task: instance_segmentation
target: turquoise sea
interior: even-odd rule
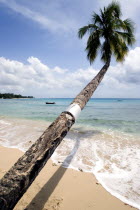
[[[67,136],[53,154],[52,159],[55,163],[59,164],[62,163],[62,166],[93,173],[106,190],[123,201],[139,209],[140,209],[140,127],[140,99],[91,99],[85,108],[81,113],[78,119]],[[73,100],[69,98],[61,99],[51,99],[12,99],[8,100],[0,99],[0,144],[7,147],[13,147],[18,148],[24,151],[28,149],[33,142],[40,136],[45,129],[61,112],[66,110],[69,105]],[[56,102],[54,105],[46,105],[45,101]]]

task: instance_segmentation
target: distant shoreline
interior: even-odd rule
[[[25,98],[24,97],[20,98],[1,98],[0,99],[6,100],[5,99],[7,100],[8,99],[33,99],[35,97],[31,98],[29,97]]]
[[[31,99],[35,97],[32,96],[23,96],[19,94],[7,93],[0,93],[0,99]]]

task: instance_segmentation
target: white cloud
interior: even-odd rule
[[[76,21],[73,20],[68,18],[67,14],[65,15],[63,14],[64,18],[61,18],[62,14],[60,13],[58,14],[60,15],[54,18],[53,19],[53,15],[48,16],[47,13],[47,8],[45,15],[42,11],[44,10],[42,9],[37,8],[35,9],[40,11],[34,11],[36,10],[32,9],[32,6],[24,6],[24,2],[20,3],[22,1],[10,0],[11,1],[5,0],[0,0],[0,2],[4,4],[11,9],[16,12],[24,16],[25,17],[30,19],[37,23],[44,28],[49,30],[54,31],[56,32],[57,30],[70,31],[76,28]],[[49,3],[47,2],[41,4],[45,6],[44,7]],[[51,12],[56,13],[55,9],[54,7],[54,11]],[[63,13],[63,11],[61,12]],[[33,3],[34,5],[34,2]],[[39,3],[40,5],[40,2]]]
[[[22,93],[28,95],[33,95],[37,97],[72,97],[76,96],[87,83],[96,75],[97,71],[91,67],[85,69],[79,69],[72,73],[65,69],[58,67],[50,68],[45,64],[43,64],[38,58],[32,57],[27,58],[28,64],[25,64],[14,60],[10,60],[0,56],[0,87],[1,91],[6,92],[11,92]],[[138,92],[138,88],[140,88],[140,47],[138,47],[130,51],[123,64],[118,64],[115,66],[111,66],[101,84],[95,93],[95,97],[140,97],[140,95]]]
[[[54,67],[53,71],[60,74],[63,74],[69,70],[65,69],[61,69],[61,68],[57,66],[55,67]]]
[[[73,29],[77,34],[77,29],[82,26],[82,25],[87,24],[91,17],[92,12],[94,11],[99,12],[99,8],[102,8],[112,2],[111,0],[99,0],[95,1],[91,0],[85,1],[86,0],[64,1],[65,0],[55,1],[49,0],[39,1],[33,0],[35,1],[21,0],[0,0],[0,4],[1,2],[14,11],[24,16],[25,17],[30,19],[37,23],[44,28],[58,33],[62,30],[63,31],[67,31],[71,32]],[[137,24],[139,20],[140,1],[138,0],[118,0],[120,3],[122,10],[123,14],[123,18],[132,18]],[[139,30],[137,30],[137,34],[139,34]]]

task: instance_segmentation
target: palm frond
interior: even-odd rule
[[[116,60],[121,62],[122,61],[123,61],[125,56],[128,52],[128,49],[127,44],[124,39],[123,39],[118,35],[120,34],[114,34],[116,35],[112,35],[110,43],[111,49],[113,53],[116,58]]]
[[[115,58],[116,56],[116,61],[120,62],[124,61],[124,59],[127,54],[129,50],[126,44],[124,43],[126,42],[122,42],[121,45],[121,47],[118,46],[115,50],[114,53]]]
[[[79,29],[78,33],[78,37],[81,38],[87,33],[87,32],[92,33],[96,30],[99,29],[97,28],[99,27],[94,24],[90,24],[88,25],[83,27]]]
[[[131,19],[122,20],[120,17],[122,15],[119,3],[114,1],[102,10],[101,8],[99,16],[97,13],[93,13],[92,17],[91,24],[90,24],[79,29],[79,33],[78,31],[79,38],[82,38],[87,32],[89,33],[89,37],[87,43],[86,52],[87,50],[87,57],[91,64],[94,61],[97,55],[99,49],[101,49],[101,59],[105,62],[106,62],[111,59],[110,58],[112,54],[115,56],[117,61],[122,61],[127,53],[128,51],[128,45],[133,46],[131,45],[135,42],[134,29],[134,24]],[[103,42],[99,42],[102,37]]]
[[[83,37],[87,32],[89,29],[89,27],[87,26],[83,26],[85,27],[80,28],[78,32],[78,36],[79,38],[83,38]]]
[[[101,60],[105,62],[107,62],[111,56],[111,50],[110,45],[107,40],[105,40],[102,45],[101,52]]]
[[[120,4],[117,2],[114,1],[107,6],[109,7],[106,7],[105,12],[106,13],[111,15],[111,14],[116,17],[119,18],[120,18],[121,14],[122,15],[120,7]]]
[[[100,10],[101,18],[102,22],[104,22],[105,16],[105,14],[102,10],[101,8]]]
[[[94,61],[97,55],[98,49],[99,49],[101,44],[100,41],[100,33],[101,32],[97,31],[93,33],[89,36],[87,43],[86,52],[87,50],[87,57],[91,64],[93,61]]]
[[[125,31],[129,32],[127,33],[132,33],[133,34],[135,29],[133,21],[130,19],[125,19],[123,22],[125,26]]]
[[[102,27],[103,23],[102,19],[101,18],[98,14],[94,13],[93,12],[92,19],[93,24],[95,24],[100,27]]]
[[[125,41],[128,45],[132,46],[135,42],[136,41],[134,35],[132,33],[117,31],[114,32],[118,34],[118,37],[119,35],[121,39]]]

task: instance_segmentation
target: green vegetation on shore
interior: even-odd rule
[[[0,93],[0,98],[5,99],[13,99],[17,98],[15,99],[24,98],[35,98],[32,96],[23,96],[19,94],[7,93]]]

